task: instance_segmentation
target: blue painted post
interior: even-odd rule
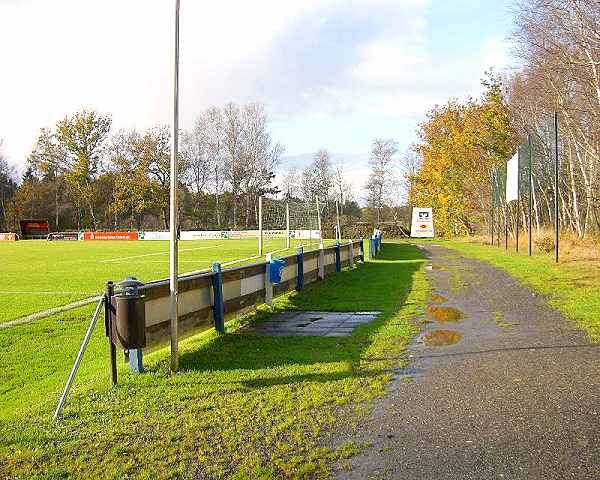
[[[335,247],[335,258],[336,272],[341,272],[341,247],[339,243],[337,243]]]
[[[304,281],[303,248],[301,245],[297,250],[296,256],[297,262],[297,275],[296,290],[301,291],[304,285]]]
[[[220,263],[215,262],[212,266],[213,277],[212,275],[213,295],[214,302],[213,309],[213,313],[215,328],[219,333],[225,333],[224,324],[224,311],[222,287],[222,280],[221,267]]]
[[[129,349],[128,353],[129,357],[129,369],[131,373],[139,373],[143,372],[143,349],[141,348],[139,349]]]
[[[364,244],[364,240],[362,237],[360,240],[360,254],[361,262],[363,262],[364,264],[365,258]]]

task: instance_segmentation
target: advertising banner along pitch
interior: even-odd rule
[[[83,240],[87,241],[90,240],[138,240],[138,232],[83,232]]]

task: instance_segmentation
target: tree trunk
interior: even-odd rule
[[[165,230],[169,230],[169,226],[168,209],[165,207],[162,208],[163,220]]]

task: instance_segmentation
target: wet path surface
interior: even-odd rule
[[[341,439],[366,445],[359,455],[338,466],[336,477],[346,479],[587,479],[600,479],[600,347],[587,341],[586,335],[506,273],[485,263],[462,257],[458,253],[440,247],[428,246],[425,252],[430,258],[429,276],[435,295],[421,319],[423,332],[410,349],[411,361],[392,383],[389,394],[375,404],[374,411],[359,429],[361,434]]]

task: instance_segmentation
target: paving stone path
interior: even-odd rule
[[[288,311],[275,315],[267,320],[251,327],[244,332],[265,336],[332,336],[339,337],[350,336],[357,326],[373,321],[381,312],[330,312],[308,311]]]
[[[355,434],[339,433],[338,442],[353,440],[364,446],[360,454],[337,465],[336,476],[342,479],[600,479],[600,348],[571,322],[549,307],[545,301],[501,270],[438,246],[428,246],[425,251],[431,262],[428,273],[436,294],[422,318],[423,331],[410,348],[410,363],[392,383],[388,395],[375,403],[374,411]]]

